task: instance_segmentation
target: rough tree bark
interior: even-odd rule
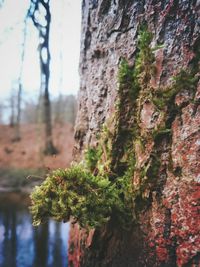
[[[200,186],[200,153],[199,129],[200,121],[200,82],[197,82],[193,94],[189,87],[179,91],[168,107],[167,123],[170,128],[171,134],[166,134],[154,141],[155,153],[161,161],[160,167],[153,186],[150,191],[148,204],[141,209],[137,222],[129,232],[119,230],[118,226],[112,221],[100,230],[92,232],[88,235],[79,229],[77,225],[72,227],[70,241],[69,258],[70,266],[96,267],[101,266],[117,267],[166,266],[200,266],[200,218],[199,214]],[[170,86],[173,77],[183,69],[196,69],[196,77],[199,77],[200,39],[200,2],[195,0],[141,0],[129,0],[125,1],[117,0],[82,0],[82,31],[80,72],[81,76],[81,84],[79,94],[79,102],[75,136],[76,141],[75,152],[79,157],[86,145],[94,145],[96,141],[96,134],[100,132],[102,124],[108,120],[115,111],[115,102],[118,96],[118,82],[117,75],[121,58],[126,58],[130,65],[134,64],[137,51],[137,38],[140,25],[146,23],[153,36],[152,45],[163,43],[164,47],[155,53],[155,59],[156,74],[152,86],[156,88]],[[147,132],[157,126],[158,115],[155,111],[155,107],[150,101],[144,101],[141,106],[139,115],[141,131]],[[145,149],[145,155],[141,150],[136,151],[136,156],[141,162],[150,155],[151,145],[147,142]],[[170,105],[176,107],[170,110]]]

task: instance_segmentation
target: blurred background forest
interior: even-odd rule
[[[0,0],[0,62],[1,66],[0,81],[0,186],[1,190],[12,187],[19,189],[38,180],[47,172],[55,168],[67,167],[72,160],[73,138],[73,127],[75,122],[77,105],[77,93],[79,85],[78,67],[80,36],[80,1],[57,0],[22,0],[17,3],[10,0]]]

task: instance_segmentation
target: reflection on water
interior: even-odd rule
[[[31,218],[27,208],[28,200],[27,196],[15,193],[0,193],[0,267],[67,267],[67,244],[68,240],[69,224],[65,224],[57,223],[51,220],[46,224],[42,225],[39,227],[32,227]]]

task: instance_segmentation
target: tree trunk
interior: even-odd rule
[[[128,93],[122,92],[123,98],[120,126],[124,129],[129,129],[132,122],[126,118],[130,112],[137,118],[139,133],[135,138],[141,140],[144,147],[134,144],[137,167],[133,174],[133,186],[139,190],[142,180],[139,174],[143,168],[157,159],[159,163],[156,172],[152,165],[150,176],[153,180],[148,180],[148,190],[144,191],[135,200],[137,219],[129,231],[121,230],[112,217],[108,224],[88,235],[76,226],[72,227],[69,254],[69,261],[73,266],[96,267],[106,266],[110,267],[169,266],[200,266],[200,219],[199,210],[200,170],[199,139],[200,111],[199,107],[200,99],[199,65],[200,53],[200,27],[198,23],[200,7],[199,1],[187,1],[170,0],[158,1],[150,0],[120,1],[102,0],[96,1],[82,0],[82,31],[80,72],[81,76],[81,84],[79,94],[79,108],[76,123],[75,140],[76,138],[75,154],[79,157],[84,148],[97,143],[96,136],[101,132],[102,124],[109,125],[110,130],[117,127],[112,119],[115,115],[117,107],[116,102],[120,99],[119,80],[118,75],[121,59],[125,58],[131,67],[137,64],[139,28],[147,24],[148,31],[152,33],[153,38],[150,44],[151,48],[161,44],[160,49],[155,49],[153,67],[151,78],[140,91],[131,104],[128,98]],[[121,141],[123,137],[119,130],[114,149],[118,158],[123,148]],[[168,103],[167,89],[176,86]],[[166,101],[163,107],[159,106],[161,100]],[[161,120],[166,128],[159,128]],[[156,91],[159,96],[155,99]]]
[[[15,99],[14,92],[12,89],[9,101],[10,103],[9,102],[10,106],[10,120],[9,124],[11,128],[12,126],[12,129],[15,125]]]
[[[50,66],[50,58],[49,41],[49,37],[51,18],[50,8],[49,3],[51,1],[36,0],[32,0],[32,3],[34,6],[33,12],[28,15],[30,15],[35,26],[38,29],[39,33],[39,41],[40,39],[39,50],[40,65],[41,73],[41,90],[44,97],[42,98],[44,99],[43,103],[44,111],[45,135],[45,146],[44,153],[47,154],[51,154],[49,155],[55,154],[59,151],[54,147],[53,142],[52,134],[51,111],[51,106],[49,94],[49,88]],[[46,14],[45,15],[46,25],[44,25],[38,21],[37,17],[35,17],[35,13],[39,11],[39,4],[41,4],[45,10]],[[31,13],[31,9],[30,7],[30,11]]]
[[[46,14],[46,20],[45,35],[41,30],[40,33],[40,38],[43,38],[43,43],[42,40],[39,46],[40,61],[41,73],[41,84],[42,92],[44,92],[44,112],[45,132],[45,148],[44,153],[47,154],[53,154],[57,153],[57,151],[53,145],[52,137],[52,133],[51,112],[51,107],[49,93],[49,87],[50,65],[50,61],[49,40],[49,36],[51,17],[49,4],[49,0],[45,6]]]
[[[22,45],[21,62],[20,70],[19,74],[18,83],[17,103],[17,111],[16,122],[14,126],[15,126],[15,135],[13,139],[13,141],[15,141],[17,142],[21,140],[20,126],[21,122],[21,111],[22,93],[22,81],[23,67],[25,55],[26,36],[27,34],[27,15],[24,20],[23,38]]]
[[[22,87],[21,80],[20,78],[18,91],[17,98],[17,111],[16,122],[14,126],[15,126],[15,135],[13,139],[14,142],[17,142],[21,140],[20,126],[21,120],[21,103]]]

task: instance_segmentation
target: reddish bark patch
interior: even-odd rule
[[[94,232],[94,230],[92,230],[88,232],[85,230],[79,228],[78,224],[74,224],[76,225],[71,225],[70,233],[69,244],[68,256],[69,266],[78,267],[80,266],[80,262],[82,257],[83,257],[84,251],[87,247],[88,248],[91,244]]]

